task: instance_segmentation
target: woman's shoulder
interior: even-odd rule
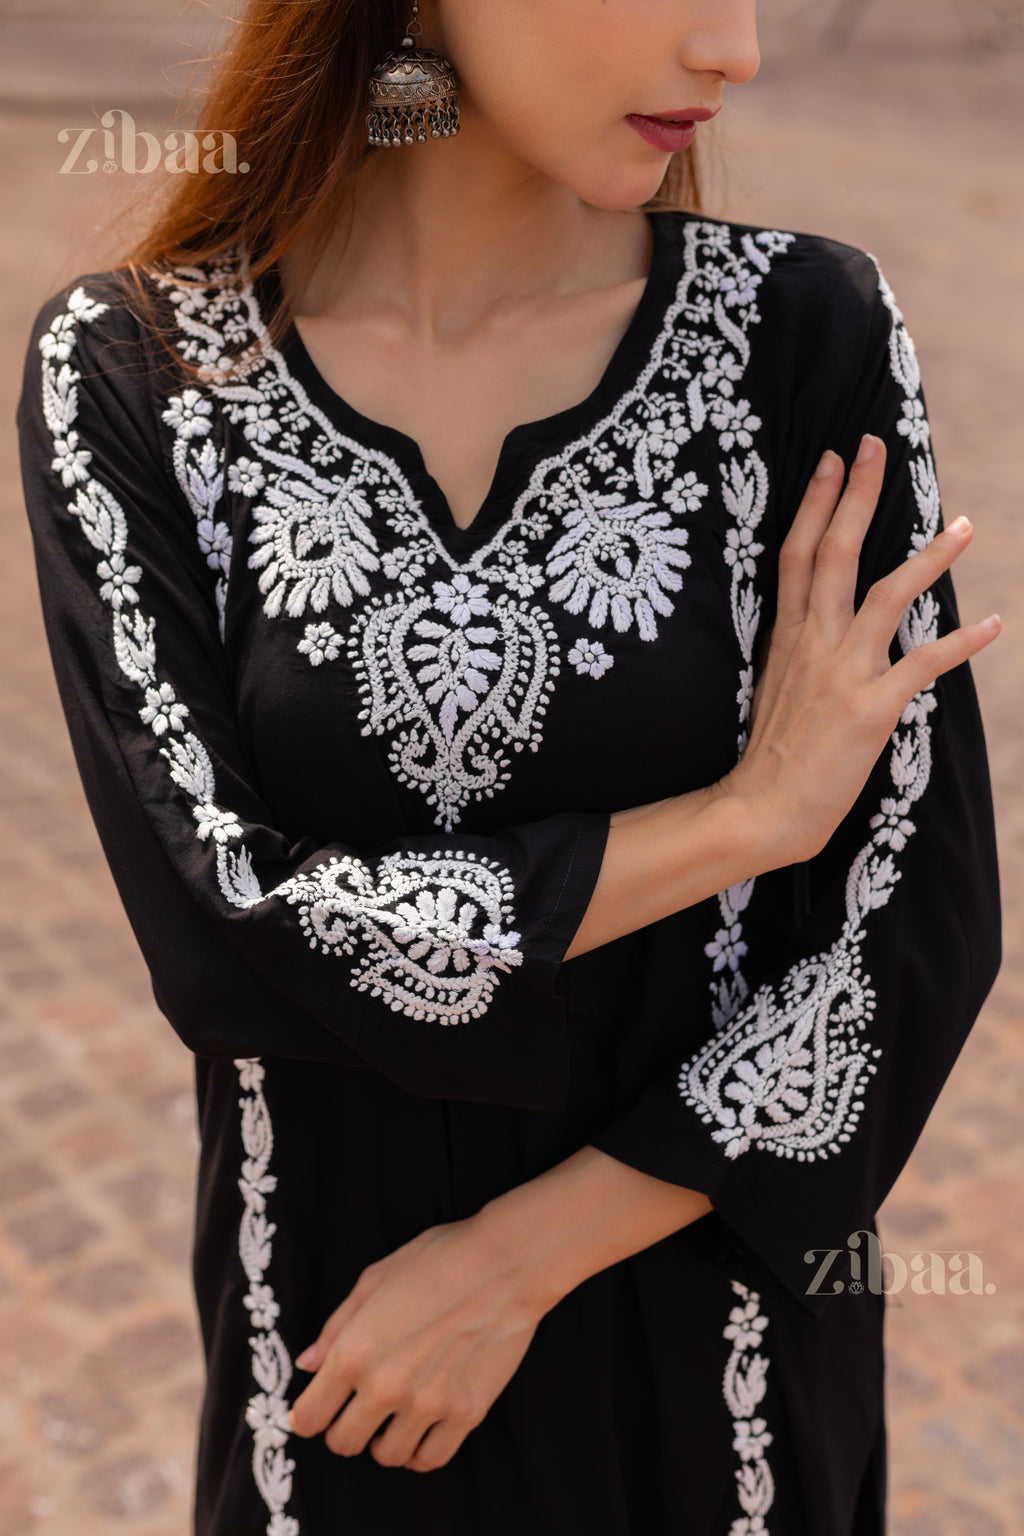
[[[26,369],[38,366],[40,353],[48,364],[72,370],[66,378],[83,389],[117,394],[138,404],[144,395],[157,407],[165,396],[198,384],[208,373],[213,374],[266,330],[252,303],[247,303],[248,269],[244,258],[233,250],[216,258],[154,269],[128,265],[79,273],[47,298],[35,315],[28,343]]]
[[[187,264],[167,265],[159,269],[128,265],[79,273],[49,295],[37,311],[32,328],[33,340],[43,340],[47,334],[70,341],[73,332],[79,341],[87,335],[100,345],[111,339],[145,339],[149,333],[180,329],[180,316],[203,309],[212,316],[210,299],[226,289],[236,293],[246,280],[245,259],[235,250],[223,255]]]
[[[745,301],[770,302],[772,315],[784,324],[819,324],[824,311],[837,323],[867,319],[878,305],[892,298],[874,255],[849,243],[815,233],[712,217],[706,214],[670,209],[663,213],[674,228],[682,279],[691,274],[700,280],[701,286],[713,288],[731,309]]]

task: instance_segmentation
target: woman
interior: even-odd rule
[[[595,1536],[877,1536],[885,1520],[882,1305],[873,1217],[911,1151],[996,974],[999,958],[998,883],[984,742],[967,661],[997,635],[997,618],[959,626],[949,571],[971,536],[963,518],[943,530],[918,369],[895,299],[870,258],[824,239],[707,220],[694,211],[690,140],[758,63],[752,0],[432,0],[418,34],[401,4],[251,2],[234,35],[202,120],[235,129],[249,175],[184,175],[132,265],[72,282],[37,317],[19,412],[27,503],[54,666],[89,804],[164,1013],[195,1055],[201,1135],[194,1275],[209,1376],[197,1460],[198,1536],[585,1533]],[[420,78],[428,98],[403,116],[395,89]]]

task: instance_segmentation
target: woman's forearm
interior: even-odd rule
[[[735,884],[791,861],[763,811],[719,783],[706,788],[613,814],[603,862],[589,906],[563,959],[568,960],[698,903]]]
[[[592,1275],[677,1231],[713,1209],[705,1194],[649,1176],[588,1144],[559,1164],[487,1203],[471,1221],[497,1264],[516,1270],[520,1292],[526,1301],[544,1312]]]

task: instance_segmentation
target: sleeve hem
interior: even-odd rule
[[[536,940],[536,959],[546,985],[553,988],[567,951],[591,902],[603,862],[610,828],[610,812],[585,812],[576,815],[576,831],[559,891],[551,910]]]

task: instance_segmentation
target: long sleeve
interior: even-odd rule
[[[817,1265],[829,1248],[844,1252],[850,1234],[866,1227],[902,1171],[992,984],[1000,964],[1000,902],[992,807],[983,731],[968,664],[940,678],[910,703],[855,806],[818,858],[722,894],[719,938],[707,948],[717,967],[708,1009],[716,1026],[669,1078],[654,1079],[592,1142],[607,1153],[654,1176],[704,1191],[723,1218],[813,1313],[821,1312],[833,1287],[808,1295]],[[833,446],[850,462],[862,431],[875,432],[888,443],[888,465],[882,497],[863,551],[859,594],[940,530],[942,514],[916,355],[891,292],[870,259],[848,251],[828,322],[800,364],[805,392],[796,398],[778,479],[783,488],[774,536],[763,540],[770,563],[819,454]],[[892,656],[960,623],[949,574],[907,610]],[[754,933],[765,901],[797,913],[783,946],[755,955]],[[722,468],[738,484],[751,466],[733,461]]]
[[[43,306],[32,331],[18,413],[24,485],[47,637],[70,736],[89,806],[123,904],[149,968],[158,1005],[190,1050],[207,1057],[276,1055],[323,1062],[363,1062],[416,1093],[546,1109],[561,1108],[567,1091],[570,1056],[559,968],[596,884],[608,830],[607,814],[565,812],[486,835],[416,834],[371,849],[284,835],[258,793],[241,738],[223,648],[215,580],[214,519],[205,555],[160,442],[153,372],[129,307],[103,274],[70,286]]]

